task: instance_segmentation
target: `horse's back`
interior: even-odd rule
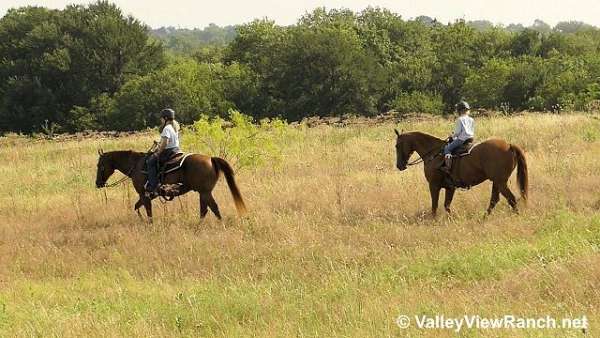
[[[485,172],[488,177],[495,178],[501,176],[509,176],[516,164],[513,153],[511,149],[511,144],[502,139],[494,138],[483,141],[477,145],[471,150],[472,161]]]
[[[189,183],[190,187],[194,187],[194,190],[212,190],[218,178],[218,173],[213,164],[211,157],[206,155],[194,153],[187,157],[183,165],[183,175],[185,180]]]
[[[189,171],[193,172],[197,174],[202,174],[207,175],[215,172],[212,161],[210,156],[205,155],[201,154],[193,153],[188,156],[183,164],[183,168],[185,171]]]
[[[475,153],[489,152],[493,152],[498,151],[505,152],[510,149],[510,143],[509,143],[502,139],[496,138],[492,138],[481,142],[475,145],[470,153],[477,152]]]

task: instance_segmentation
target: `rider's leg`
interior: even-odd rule
[[[455,139],[444,147],[444,155],[448,155],[452,153],[452,151],[459,147],[460,146],[464,143],[464,141],[459,139]]]
[[[442,169],[449,170],[451,165],[451,157],[452,151],[460,146],[464,143],[464,141],[459,139],[454,139],[453,141],[448,144],[444,147],[444,158],[445,160],[443,164]]]
[[[150,157],[147,162],[148,181],[146,186],[146,190],[150,192],[152,192],[156,190],[158,183],[158,160],[157,156],[150,156]]]

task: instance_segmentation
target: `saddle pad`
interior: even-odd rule
[[[462,157],[470,155],[471,152],[474,147],[480,144],[481,143],[476,143],[478,144],[471,144],[466,151],[462,152],[458,154],[453,155],[452,157]]]
[[[164,165],[168,165],[176,163],[179,163],[180,158],[186,153],[182,152],[179,152],[174,154],[172,154],[165,162],[164,160]]]
[[[188,156],[193,155],[193,153],[186,153],[179,161],[173,162],[167,162],[165,165],[164,175],[177,170],[180,169],[183,164],[185,160]]]

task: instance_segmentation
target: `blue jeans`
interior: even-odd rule
[[[148,181],[147,188],[148,191],[153,191],[157,189],[158,183],[158,168],[159,164],[166,161],[174,154],[179,153],[179,148],[171,148],[169,149],[165,149],[161,152],[159,156],[150,156],[147,161],[147,177]]]
[[[453,139],[453,141],[446,145],[444,149],[444,155],[446,155],[451,154],[453,150],[454,150],[463,144],[464,144],[464,140],[461,140],[457,138],[455,139]]]

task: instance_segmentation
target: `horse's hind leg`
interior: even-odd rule
[[[213,194],[209,194],[208,197],[208,205],[210,209],[215,215],[220,221],[222,218],[220,213],[219,208],[217,204],[212,195]]]
[[[498,185],[495,183],[493,183],[492,189],[490,202],[489,206],[487,210],[488,215],[491,214],[492,211],[496,205],[499,201],[499,192]]]
[[[514,212],[518,212],[516,203],[516,199],[514,195],[510,190],[507,185],[505,181],[504,183],[499,185],[498,188],[500,192],[507,200],[509,204],[512,208]]]
[[[200,193],[199,196],[200,214],[200,218],[205,218],[206,215],[208,211],[208,200],[205,194]]]

